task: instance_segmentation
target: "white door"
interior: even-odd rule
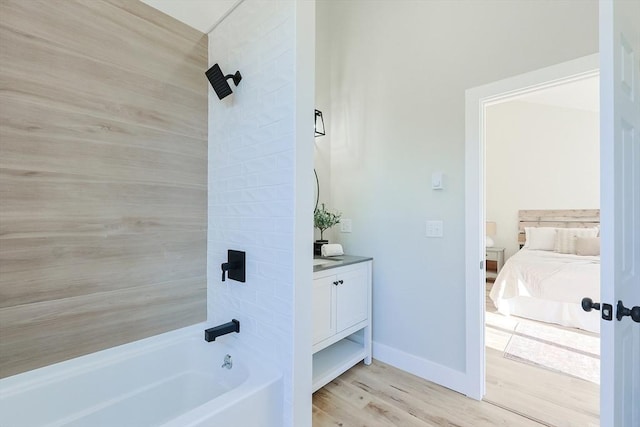
[[[335,294],[334,287],[337,282],[336,275],[313,279],[312,305],[313,307],[313,336],[312,343],[315,344],[328,338],[336,333],[335,318]]]
[[[640,306],[640,0],[600,0],[600,63],[601,111],[600,115],[601,137],[601,221],[602,271],[601,302],[613,305],[613,321],[601,321],[601,426],[606,427],[640,427],[640,323],[634,322],[629,315],[618,321],[617,301],[622,301],[626,307]]]
[[[340,332],[368,318],[368,276],[366,267],[360,267],[356,269],[339,275],[338,276],[337,296],[336,300],[337,308],[336,312],[337,332]]]

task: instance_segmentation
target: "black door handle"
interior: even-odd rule
[[[600,310],[600,303],[595,302],[595,304],[591,298],[583,298],[581,303],[583,311],[589,312],[593,309],[598,310]]]
[[[617,310],[616,317],[618,321],[621,321],[624,316],[630,316],[634,322],[640,323],[640,306],[635,306],[630,309],[625,307],[622,301],[620,299],[617,304]]]
[[[613,314],[612,306],[609,304],[602,304],[597,302],[593,302],[592,298],[583,298],[581,302],[582,309],[587,312],[590,312],[592,309],[599,310],[602,308],[601,318],[605,320],[612,320]]]

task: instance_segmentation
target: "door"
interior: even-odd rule
[[[313,280],[312,307],[313,305],[313,336],[312,343],[315,344],[326,339],[335,334],[335,313],[333,313],[335,305],[335,296],[334,287],[337,282],[336,275],[319,278]]]
[[[601,139],[601,236],[602,251],[601,302],[613,304],[613,321],[602,321],[601,336],[601,426],[606,427],[640,427],[640,323],[635,323],[629,316],[616,320],[616,304],[620,300],[628,307],[640,305],[640,2],[636,0],[601,0],[600,5],[600,63],[601,111],[600,115]]]
[[[336,300],[337,306],[337,332],[340,332],[354,325],[367,319],[368,315],[368,276],[366,268],[360,266],[360,268],[340,274],[338,277],[337,296]]]

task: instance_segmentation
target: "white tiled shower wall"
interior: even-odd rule
[[[293,352],[293,287],[295,143],[295,1],[245,0],[209,34],[209,66],[218,63],[225,75],[240,70],[243,77],[237,89],[230,81],[234,94],[221,101],[209,88],[208,273],[208,322],[213,325],[228,322],[234,317],[241,321],[241,333],[223,338],[247,348],[258,357],[271,361],[282,369],[285,377],[284,410],[285,425],[291,425],[291,371]],[[221,282],[220,264],[226,261],[228,249],[246,251],[247,262],[246,283],[231,281]]]

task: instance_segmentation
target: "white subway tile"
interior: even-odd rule
[[[244,78],[238,87],[231,87],[235,93],[221,102],[210,88],[209,95],[208,257],[208,322],[223,323],[234,317],[242,321],[241,333],[229,340],[235,345],[246,348],[280,367],[285,377],[285,426],[291,427],[291,383],[293,320],[293,228],[295,177],[295,83],[294,64],[295,2],[288,0],[259,1],[245,0],[209,36],[209,56],[211,65],[217,62],[226,74],[240,70]],[[220,264],[226,261],[227,249],[244,250],[247,254],[247,282],[239,283],[229,280],[221,282]]]

